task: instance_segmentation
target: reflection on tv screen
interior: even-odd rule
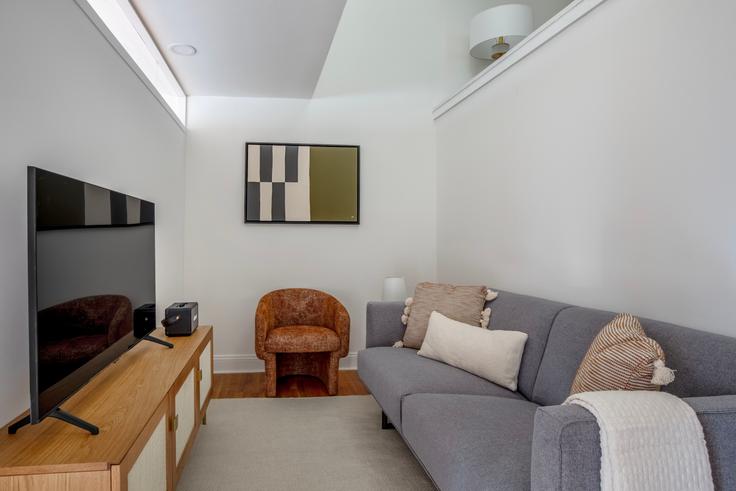
[[[45,309],[38,313],[38,344],[39,388],[42,391],[52,386],[91,360],[121,339],[133,332],[133,313],[130,298],[120,295],[98,295],[73,299]]]

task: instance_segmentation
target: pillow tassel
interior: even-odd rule
[[[408,323],[408,316],[410,315],[411,307],[412,303],[413,305],[413,297],[409,297],[405,300],[404,305],[405,305],[401,319],[402,324],[406,326]]]
[[[481,327],[486,328],[488,328],[490,319],[491,311],[491,307],[484,309],[481,313],[480,323]]]
[[[403,343],[404,342],[400,340],[400,341],[395,342],[392,346],[394,348],[402,348],[404,347]]]
[[[498,292],[493,291],[489,289],[486,292],[485,300],[487,301],[491,301],[497,298],[498,296]]]
[[[664,362],[661,360],[656,360],[654,363],[654,369],[653,376],[651,380],[652,384],[661,386],[671,384],[675,379],[674,370],[671,369],[665,366]]]

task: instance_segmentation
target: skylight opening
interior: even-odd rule
[[[182,126],[186,125],[187,108],[186,95],[166,63],[153,40],[138,16],[128,1],[122,0],[77,0],[78,4],[89,14],[89,8],[94,13],[137,67],[170,110]]]

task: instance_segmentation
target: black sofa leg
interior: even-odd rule
[[[384,430],[390,429],[394,429],[394,425],[391,423],[385,413],[382,410],[381,415],[381,428]]]

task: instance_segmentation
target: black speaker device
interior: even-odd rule
[[[156,308],[154,303],[148,303],[150,304],[145,304],[134,310],[133,314],[134,320],[134,336],[140,339],[155,329],[157,325],[156,320]]]
[[[198,326],[198,302],[183,302],[170,305],[165,311],[165,319],[161,321],[165,329],[166,336],[174,337],[175,336],[190,336]]]

